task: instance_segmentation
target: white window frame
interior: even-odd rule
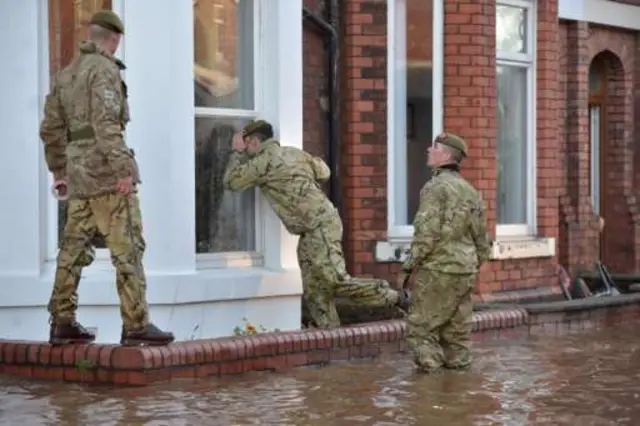
[[[600,167],[601,129],[602,111],[600,105],[593,105],[589,107],[590,133],[590,191],[592,206],[596,215],[600,216],[600,199],[601,195],[600,188]]]
[[[262,4],[261,0],[253,0],[254,13],[253,46],[253,67],[254,89],[254,110],[225,108],[195,107],[194,126],[196,118],[211,118],[220,117],[244,119],[254,119],[260,116],[264,109],[263,94],[264,83],[261,77],[261,71],[264,67],[261,63],[264,59],[261,32],[264,26],[263,21],[264,17]],[[254,222],[255,230],[255,251],[249,251],[210,253],[196,253],[197,269],[206,269],[236,267],[258,267],[264,265],[264,240],[263,236],[265,224],[259,190],[253,188],[255,203],[255,218]]]
[[[400,243],[409,242],[413,238],[414,226],[410,223],[406,223],[402,218],[407,216],[408,203],[407,166],[407,152],[406,125],[407,101],[406,84],[407,80],[406,39],[406,0],[387,0],[387,7],[387,73],[388,77],[387,92],[387,198],[387,233],[389,242]],[[443,0],[425,0],[433,2],[432,61],[432,129],[433,137],[442,132],[443,126],[444,50],[444,9]]]
[[[264,72],[266,61],[270,58],[265,53],[263,31],[265,31],[265,20],[270,19],[265,7],[261,7],[262,0],[254,0],[254,38],[253,42],[254,60],[254,110],[219,108],[212,108],[194,107],[194,128],[196,117],[221,117],[245,119],[252,119],[262,115],[265,109],[264,92],[265,85],[263,79],[269,75]],[[196,269],[203,270],[221,268],[247,268],[264,266],[265,240],[265,205],[261,198],[257,187],[255,192],[255,251],[248,251],[213,253],[196,253]],[[49,195],[47,206],[48,211],[47,220],[47,252],[46,261],[51,262],[55,260],[59,251],[58,246],[58,201]],[[96,257],[91,269],[98,270],[112,270],[109,249],[96,249]],[[120,14],[121,18],[125,19],[124,13],[123,0],[113,0],[113,10]],[[125,35],[115,56],[121,57],[124,53],[126,39]],[[49,65],[48,52],[43,52],[46,57],[42,63]],[[54,184],[50,175],[48,179],[49,185]],[[47,31],[47,50],[49,45]],[[48,14],[46,18],[48,23]]]
[[[527,70],[527,161],[526,172],[527,198],[528,202],[526,210],[527,216],[527,222],[523,224],[511,224],[507,225],[496,223],[496,237],[535,237],[537,227],[537,202],[536,198],[537,160],[536,137],[536,59],[537,33],[536,35],[537,10],[535,6],[535,0],[497,0],[497,6],[506,6],[517,7],[526,9],[527,17],[526,23],[527,27],[526,53],[519,53],[505,52],[496,50],[496,66],[507,66],[523,68]],[[496,145],[496,156],[498,149]]]

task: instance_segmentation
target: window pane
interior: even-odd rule
[[[233,134],[246,124],[246,120],[225,118],[200,117],[195,120],[196,144],[196,253],[205,253],[255,250],[255,191],[250,189],[240,193],[223,190],[223,180],[225,169],[232,152],[231,145]]]
[[[87,0],[81,1],[49,0],[48,6],[49,12],[49,29],[50,35],[49,39],[50,71],[51,82],[56,73],[65,66],[69,65],[77,53],[77,49],[79,42],[85,39],[86,26],[92,14],[101,9],[112,9],[112,0]],[[58,204],[58,245],[60,245],[67,216],[67,203],[61,200]],[[102,235],[97,235],[91,243],[98,248],[107,248]]]
[[[418,207],[420,189],[430,177],[430,171],[426,164],[426,149],[431,143],[433,134],[432,111],[433,100],[432,89],[433,82],[432,75],[432,58],[433,1],[417,0],[406,0],[406,53],[407,63],[406,112],[407,130],[406,139],[407,149],[406,154],[407,164],[406,168],[407,180],[407,207],[406,216],[402,218],[407,224],[411,224]]]
[[[596,63],[592,62],[589,69],[589,88],[590,94],[599,94],[602,90],[602,83],[603,77],[601,71],[601,69]]]
[[[515,53],[526,53],[526,42],[527,44],[526,34],[527,10],[523,8],[499,5],[496,8],[496,50],[501,51]]]
[[[527,178],[528,174],[527,131],[527,70],[523,68],[506,66],[497,66],[498,103],[498,156],[498,182],[497,186],[498,194],[498,224],[527,224]]]
[[[195,59],[194,70],[195,96],[196,107],[204,107],[247,109],[254,109],[254,0],[193,0],[194,8],[194,55]]]
[[[590,171],[590,179],[591,197],[595,214],[600,215],[600,137],[601,133],[600,114],[600,106],[592,106],[589,108],[590,120]]]

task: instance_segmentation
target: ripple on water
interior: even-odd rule
[[[475,362],[472,371],[465,374],[449,372],[433,376],[417,375],[408,356],[385,361],[369,361],[337,364],[324,368],[299,369],[282,374],[266,373],[138,389],[124,389],[27,382],[6,378],[0,379],[0,424],[25,426],[126,425],[162,426],[239,425],[318,426],[345,425],[400,426],[429,424],[453,426],[481,425],[640,425],[640,331],[631,324],[626,328],[607,329],[559,338],[539,336],[528,340],[479,343],[474,348]]]

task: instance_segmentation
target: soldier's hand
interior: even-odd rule
[[[131,193],[133,188],[133,177],[129,177],[122,179],[118,180],[117,185],[117,191],[122,194],[127,195]]]
[[[241,132],[237,132],[233,137],[232,144],[232,149],[237,152],[242,152],[245,150],[246,146]]]
[[[68,185],[66,181],[67,180],[56,180],[53,185],[53,192],[54,196],[60,200],[64,200],[67,198],[68,192]]]

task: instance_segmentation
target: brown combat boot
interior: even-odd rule
[[[132,330],[125,332],[123,327],[121,339],[121,345],[126,346],[164,346],[172,343],[175,339],[173,333],[163,331],[150,322],[147,326],[137,330]]]
[[[58,322],[52,321],[50,328],[50,333],[49,344],[54,345],[81,344],[89,344],[95,341],[96,336],[83,327],[82,325],[75,321],[63,322]]]

